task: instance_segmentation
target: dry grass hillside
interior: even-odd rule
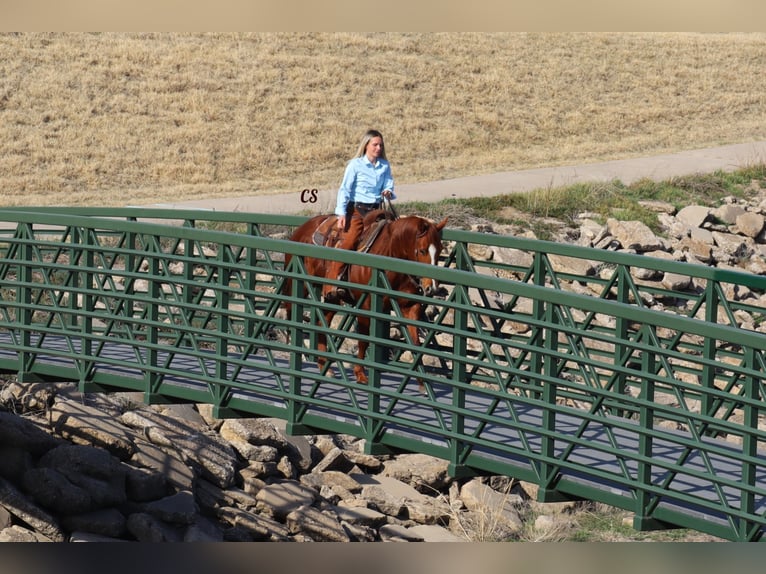
[[[164,201],[335,188],[363,130],[373,126],[383,131],[396,178],[403,183],[499,171],[629,157],[766,138],[766,92],[763,88],[763,71],[766,67],[766,34],[447,33],[399,34],[324,33],[298,34],[24,34],[0,34],[0,205],[125,205]]]

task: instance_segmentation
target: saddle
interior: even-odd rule
[[[364,217],[363,230],[360,236],[357,249],[358,252],[367,252],[370,248],[380,233],[384,226],[394,219],[392,215],[384,209],[379,209],[370,212]],[[342,238],[342,232],[338,231],[337,222],[338,217],[335,215],[330,215],[322,221],[315,231],[312,239],[314,244],[319,246],[338,247]]]

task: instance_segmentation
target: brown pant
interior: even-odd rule
[[[341,242],[338,247],[342,249],[352,250],[356,249],[358,241],[363,229],[363,217],[356,209],[350,210],[346,218],[346,225],[342,233]],[[343,262],[331,261],[328,269],[327,278],[340,279],[340,275],[345,265]]]

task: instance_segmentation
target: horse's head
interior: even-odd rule
[[[415,234],[414,243],[405,247],[409,250],[409,254],[408,259],[422,263],[437,265],[439,256],[443,250],[443,246],[441,238],[443,228],[446,226],[448,218],[443,219],[439,224],[435,223],[427,219],[419,217],[413,217],[412,219],[415,225]],[[425,294],[430,296],[436,294],[439,288],[438,282],[434,279],[423,277],[420,280],[420,286]]]

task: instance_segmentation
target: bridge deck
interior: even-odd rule
[[[238,366],[228,364],[230,381],[238,386],[228,401],[240,413],[271,417],[274,412],[287,411],[290,400],[296,399],[308,428],[336,432],[340,425],[361,437],[365,416],[380,423],[385,436],[403,438],[431,453],[450,447],[441,430],[452,428],[452,388],[447,384],[431,384],[430,397],[421,396],[415,383],[402,384],[402,377],[384,374],[380,384],[379,404],[374,411],[369,409],[370,394],[366,387],[340,382],[319,384],[306,378],[290,391],[288,377],[281,373],[290,372],[289,359],[250,360]],[[556,440],[554,450],[557,459],[570,449],[558,470],[562,481],[579,484],[627,500],[636,496],[621,477],[637,474],[640,427],[620,418],[621,427],[610,427],[595,420],[590,421],[576,446]],[[468,466],[485,471],[484,463],[503,464],[523,475],[533,475],[536,471],[525,452],[541,453],[543,435],[529,430],[543,428],[543,411],[525,404],[511,405],[512,399],[499,404],[492,412],[497,416],[507,415],[509,425],[498,425],[468,416],[463,421],[465,435],[480,434],[483,443],[473,446]],[[695,475],[713,472],[716,477],[741,483],[741,467],[722,455],[708,454],[707,460],[692,452],[683,463],[684,471],[673,476],[674,491],[691,493],[715,503],[724,497],[732,508],[738,508],[741,494],[739,490],[714,485]],[[197,391],[202,398],[210,392],[217,366],[215,361],[183,354],[181,349],[171,354],[158,351],[158,364],[164,364],[161,384],[155,390],[158,395],[182,400]],[[91,366],[98,375],[94,380],[114,380],[117,376],[125,385],[115,385],[114,390],[145,390],[146,362],[132,346],[115,341],[99,349],[99,364]],[[47,337],[42,350],[38,351],[32,371],[50,375],[59,371],[63,380],[70,380],[77,367],[70,357],[80,350],[75,339]],[[662,483],[669,473],[665,466],[677,463],[684,449],[680,444],[654,438],[653,447],[652,485]],[[728,519],[723,515],[664,495],[658,506],[725,526]],[[0,370],[15,372],[19,364],[10,333],[0,333]],[[556,433],[574,436],[583,425],[583,419],[559,413],[556,418]],[[477,413],[488,413],[489,398],[483,394],[466,391],[466,408]],[[710,438],[702,438],[724,450],[739,451],[738,445]],[[759,466],[755,483],[759,488],[766,488],[766,470]],[[305,360],[301,368],[308,377],[318,372],[314,364]],[[627,454],[621,457],[587,445],[607,446]],[[763,514],[766,510],[766,500],[761,500],[756,512]],[[487,440],[503,445],[503,449],[487,447]],[[587,475],[571,467],[576,465],[589,468]],[[593,478],[594,471],[600,471],[602,478]]]

